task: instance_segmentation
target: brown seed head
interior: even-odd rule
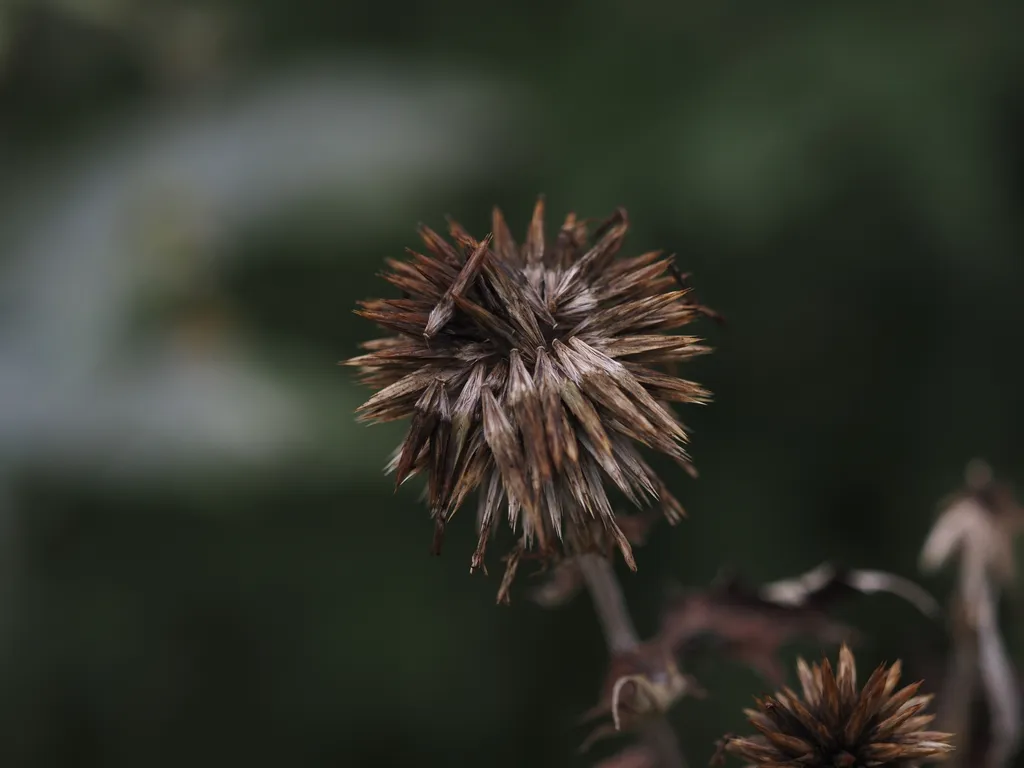
[[[802,697],[788,688],[757,701],[757,710],[744,710],[750,722],[761,734],[747,738],[725,737],[724,750],[762,768],[788,766],[795,768],[865,768],[887,765],[897,766],[942,760],[953,748],[949,743],[952,734],[924,730],[935,716],[923,713],[932,696],[918,694],[921,682],[896,690],[901,668],[900,661],[890,667],[879,666],[860,691],[857,687],[854,657],[848,646],[843,645],[835,673],[827,659],[809,667],[802,659],[798,659],[798,672],[802,687]]]
[[[409,432],[390,465],[398,485],[417,472],[427,477],[427,500],[440,532],[472,490],[480,489],[477,520],[479,540],[472,567],[481,567],[486,544],[501,515],[522,538],[514,557],[555,555],[563,548],[577,551],[616,544],[633,567],[629,541],[621,530],[603,485],[607,480],[637,505],[656,498],[672,523],[684,512],[643,458],[637,444],[665,453],[692,470],[683,446],[688,436],[668,403],[705,403],[710,395],[698,385],[668,373],[665,368],[708,351],[696,337],[666,334],[706,313],[671,272],[672,258],[654,252],[626,259],[616,259],[629,224],[622,208],[596,230],[591,244],[586,225],[571,213],[553,239],[543,232],[543,199],[538,201],[523,246],[516,246],[500,211],[494,209],[492,234],[479,241],[450,221],[452,244],[425,226],[419,230],[427,250],[404,261],[391,260],[384,278],[403,292],[403,298],[363,302],[358,314],[377,323],[391,335],[364,344],[367,353],[346,362],[359,368],[362,381],[378,390],[359,410],[362,421],[381,422],[410,418]]]

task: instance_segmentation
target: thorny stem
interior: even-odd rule
[[[585,554],[578,558],[579,567],[598,615],[609,651],[612,656],[636,650],[640,644],[639,637],[627,608],[622,590],[611,564],[606,558],[593,554]],[[643,731],[643,740],[659,755],[659,768],[687,768],[672,727],[663,716],[649,721]]]

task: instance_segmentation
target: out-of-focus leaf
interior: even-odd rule
[[[265,461],[301,445],[315,417],[301,388],[292,390],[280,375],[259,366],[231,335],[206,355],[183,354],[172,341],[173,329],[156,328],[140,350],[124,345],[140,304],[165,290],[201,286],[231,251],[230,243],[248,228],[324,194],[342,194],[353,228],[420,196],[483,171],[482,150],[497,137],[476,114],[490,96],[478,83],[436,79],[422,73],[370,70],[357,74],[324,68],[287,73],[214,105],[145,117],[49,173],[44,197],[32,195],[30,186],[0,213],[0,224],[16,222],[19,235],[5,243],[9,257],[3,285],[8,308],[0,348],[0,457],[9,462],[58,453],[60,463],[110,464],[119,470],[143,466],[164,475],[177,464],[201,465],[212,455]]]

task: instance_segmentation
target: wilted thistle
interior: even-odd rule
[[[409,431],[389,466],[399,485],[417,472],[427,476],[426,500],[436,524],[435,547],[454,513],[473,490],[480,488],[477,519],[479,538],[471,568],[481,567],[487,543],[502,515],[522,539],[510,558],[504,592],[520,556],[529,550],[544,557],[617,545],[629,565],[635,568],[629,543],[621,531],[604,486],[607,479],[637,506],[657,498],[670,522],[682,517],[683,510],[638,451],[636,443],[667,454],[689,470],[685,429],[667,403],[705,403],[709,393],[693,382],[678,378],[664,368],[708,351],[696,337],[663,333],[686,325],[706,311],[694,302],[670,258],[657,251],[622,260],[616,258],[629,224],[622,208],[596,229],[591,246],[586,224],[570,213],[554,238],[545,238],[543,201],[537,201],[523,246],[516,245],[500,211],[494,208],[492,234],[480,241],[450,221],[451,244],[426,226],[419,229],[427,254],[411,251],[409,261],[390,260],[384,278],[403,292],[403,298],[363,301],[359,313],[393,335],[363,344],[368,353],[346,362],[359,367],[362,381],[378,390],[359,410],[362,421],[381,422],[410,418]]]
[[[922,713],[932,697],[918,694],[921,682],[896,690],[901,672],[900,661],[890,667],[878,666],[861,691],[857,690],[855,660],[848,646],[842,645],[835,674],[828,659],[809,667],[802,659],[798,659],[798,672],[803,692],[802,698],[788,688],[757,701],[758,710],[745,710],[748,720],[762,735],[746,738],[727,737],[723,749],[761,768],[788,766],[795,768],[853,768],[857,766],[907,765],[943,759],[954,748],[949,744],[950,734],[923,730],[935,716]]]

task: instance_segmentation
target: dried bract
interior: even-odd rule
[[[856,768],[888,765],[897,766],[944,759],[953,748],[949,743],[952,734],[924,730],[935,716],[923,713],[932,696],[918,694],[920,682],[896,690],[902,668],[898,660],[892,667],[878,666],[861,690],[857,689],[855,661],[851,650],[845,644],[840,651],[838,667],[834,673],[828,659],[809,667],[802,659],[798,660],[798,672],[802,687],[802,697],[789,688],[757,700],[757,710],[744,710],[749,722],[761,733],[751,737],[726,737],[723,750],[761,768]]]
[[[417,472],[427,477],[426,499],[440,532],[472,491],[479,489],[477,520],[479,543],[471,564],[481,567],[487,542],[502,516],[521,537],[522,557],[557,556],[560,552],[602,550],[612,542],[634,568],[630,544],[604,488],[607,481],[638,506],[656,498],[670,522],[681,518],[683,510],[641,455],[637,444],[669,455],[688,468],[687,433],[668,403],[703,403],[710,397],[703,387],[665,372],[667,367],[708,351],[696,337],[668,334],[706,313],[671,272],[672,258],[657,251],[626,259],[616,259],[629,225],[622,208],[596,230],[591,244],[586,223],[570,214],[554,237],[545,236],[543,199],[538,201],[522,247],[515,244],[500,210],[494,209],[492,235],[478,241],[454,221],[449,225],[452,244],[425,226],[420,231],[426,250],[404,261],[391,260],[384,278],[403,292],[403,298],[365,301],[358,313],[392,334],[364,345],[367,353],[346,362],[359,368],[363,382],[378,390],[359,410],[361,419],[375,423],[409,418],[411,427],[390,466],[399,485]]]

